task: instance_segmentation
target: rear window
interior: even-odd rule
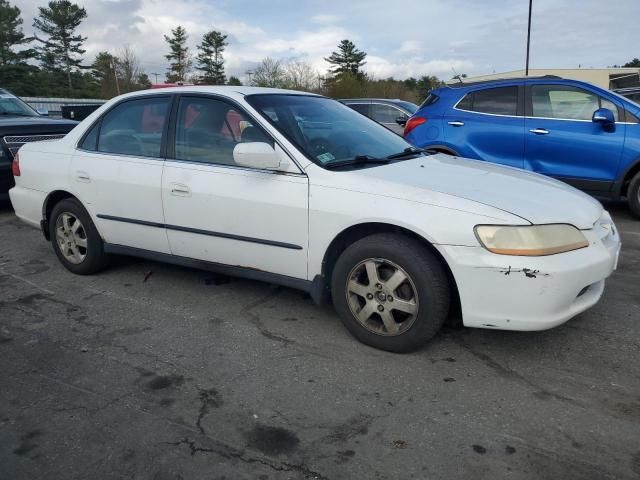
[[[457,105],[457,109],[481,113],[500,115],[508,115],[513,116],[517,115],[518,86],[510,86],[508,87],[499,87],[486,89],[468,93]]]
[[[431,105],[435,103],[441,98],[431,92],[420,106],[420,108],[422,108]]]

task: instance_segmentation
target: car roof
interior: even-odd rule
[[[275,94],[298,95],[306,95],[319,96],[319,95],[308,92],[283,89],[262,87],[238,86],[211,86],[185,85],[183,86],[170,87],[159,89],[150,89],[128,93],[116,98],[133,97],[144,95],[158,95],[174,93],[209,93],[223,95],[231,97],[242,97],[255,94]]]
[[[442,88],[448,88],[457,89],[481,85],[486,85],[508,83],[528,81],[537,80],[567,80],[562,77],[554,75],[547,75],[543,76],[516,77],[495,79],[477,81],[473,82],[463,82],[447,84]]]

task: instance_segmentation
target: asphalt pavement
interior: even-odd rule
[[[63,269],[40,232],[17,221],[9,205],[0,206],[0,479],[152,479],[156,480],[219,479],[620,479],[640,479],[640,221],[632,219],[624,204],[608,204],[623,238],[622,257],[600,303],[562,326],[546,332],[525,333],[447,328],[420,352],[404,355],[381,352],[361,344],[348,335],[331,307],[317,307],[308,296],[294,290],[126,257],[117,258],[109,269],[97,276],[78,277]]]

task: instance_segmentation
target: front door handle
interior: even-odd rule
[[[448,124],[455,127],[459,127],[464,126],[464,122],[458,121],[449,121]]]
[[[86,183],[90,183],[91,179],[88,173],[84,171],[76,171],[76,180],[80,182]]]
[[[170,186],[170,191],[171,195],[178,196],[182,196],[187,197],[191,196],[191,192],[188,186],[187,186],[183,184],[175,183],[171,183]]]
[[[533,129],[528,130],[532,133],[539,135],[546,135],[550,133],[548,130],[540,128],[536,128],[534,129]]]

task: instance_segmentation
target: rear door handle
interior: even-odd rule
[[[191,196],[191,192],[188,186],[187,186],[183,184],[175,183],[171,183],[170,186],[170,191],[171,195],[178,196],[190,197]]]
[[[464,122],[458,121],[449,121],[448,124],[455,127],[459,127],[464,126]]]
[[[80,182],[86,183],[90,183],[91,179],[88,173],[84,171],[76,171],[76,180]]]
[[[550,133],[548,130],[540,128],[536,128],[534,129],[533,129],[528,130],[532,133],[539,135],[546,135]]]

